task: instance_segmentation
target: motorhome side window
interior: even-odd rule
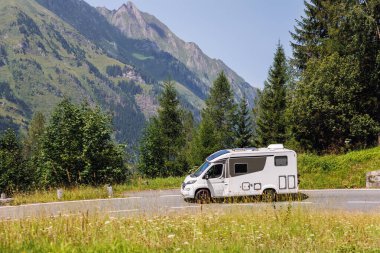
[[[246,164],[235,164],[235,174],[246,174],[248,171],[248,165]]]
[[[288,164],[288,157],[286,156],[275,156],[275,166],[287,166]]]
[[[212,168],[211,167],[207,173],[210,179],[211,178],[217,178],[221,177],[223,170],[223,164],[218,164],[214,165]]]
[[[246,174],[253,173],[261,171],[265,168],[266,158],[266,157],[256,156],[258,157],[247,157],[231,158],[229,162],[229,176],[231,177],[240,176]]]

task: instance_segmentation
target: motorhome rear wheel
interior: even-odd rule
[[[262,200],[266,202],[276,202],[277,200],[277,195],[275,190],[273,189],[266,189],[265,191],[264,189],[262,196]]]

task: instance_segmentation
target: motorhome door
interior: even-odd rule
[[[256,191],[261,189],[263,178],[263,172],[266,162],[266,156],[254,156],[252,157],[234,157],[229,159],[228,165],[229,169],[228,182],[229,186],[228,191],[229,196],[240,196],[251,195],[255,193]]]
[[[206,174],[208,177],[207,183],[208,187],[210,190],[213,197],[221,197],[223,196],[224,188],[224,172],[223,174],[224,168],[224,164],[214,164],[208,171]]]

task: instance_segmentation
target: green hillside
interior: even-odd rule
[[[343,155],[328,155],[322,156],[302,154],[298,157],[298,165],[300,177],[300,189],[311,189],[334,188],[361,188],[365,187],[365,180],[366,172],[372,171],[380,169],[380,147],[358,151],[353,151]]]
[[[65,96],[78,103],[85,101],[91,104],[100,105],[104,110],[112,112],[119,142],[124,141],[134,142],[138,136],[135,129],[140,129],[145,121],[144,115],[138,106],[132,93],[126,88],[122,89],[117,83],[124,78],[117,79],[109,77],[106,73],[106,66],[113,65],[125,66],[121,62],[109,57],[99,48],[57,17],[33,1],[22,0],[10,1],[0,1],[0,48],[1,53],[0,76],[1,105],[0,110],[2,128],[10,127],[25,129],[34,111],[40,111],[48,116],[52,108]],[[151,88],[142,90],[148,92]],[[125,77],[125,81],[131,81]]]
[[[199,79],[197,75],[189,70],[185,65],[169,53],[164,52],[159,49],[154,41],[129,38],[123,35],[116,27],[111,24],[94,8],[83,1],[73,0],[35,0],[40,4],[54,13],[67,23],[73,27],[87,39],[100,48],[111,57],[119,60],[124,63],[135,66],[142,75],[150,77],[152,82],[162,81],[170,77],[175,81],[184,85],[195,94],[194,95],[203,99],[207,97],[209,87]]]
[[[251,104],[256,96],[257,89],[251,86],[220,60],[211,59],[203,53],[195,43],[185,43],[169,30],[157,19],[146,13],[141,12],[130,2],[121,6],[117,12],[130,23],[131,28],[135,26],[135,14],[143,18],[146,25],[136,26],[136,30],[142,33],[149,33],[153,31],[164,36],[164,40],[159,36],[137,36],[126,32],[114,22],[100,9],[94,8],[83,1],[73,0],[35,0],[40,4],[53,12],[63,20],[71,25],[89,40],[101,48],[109,55],[127,64],[135,66],[142,75],[151,77],[154,81],[163,81],[169,77],[174,81],[187,88],[192,94],[191,103],[181,95],[181,99],[191,110],[197,114],[200,108],[196,106],[208,96],[209,90],[218,73],[224,70],[231,83],[236,100],[242,99],[242,94],[245,93]],[[174,45],[170,38],[175,38]],[[178,49],[167,50],[171,47]],[[106,13],[110,10],[103,9]]]

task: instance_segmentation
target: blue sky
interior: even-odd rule
[[[273,60],[274,52],[279,39],[283,45],[286,53],[289,58],[292,52],[289,41],[291,40],[289,31],[293,31],[296,19],[303,15],[303,0],[194,0],[134,0],[132,1],[141,11],[150,13],[158,18],[183,40],[197,43],[208,56],[222,60],[253,86],[262,88],[267,76],[268,70]],[[128,0],[84,0],[94,6],[104,6],[110,9],[116,9]]]

